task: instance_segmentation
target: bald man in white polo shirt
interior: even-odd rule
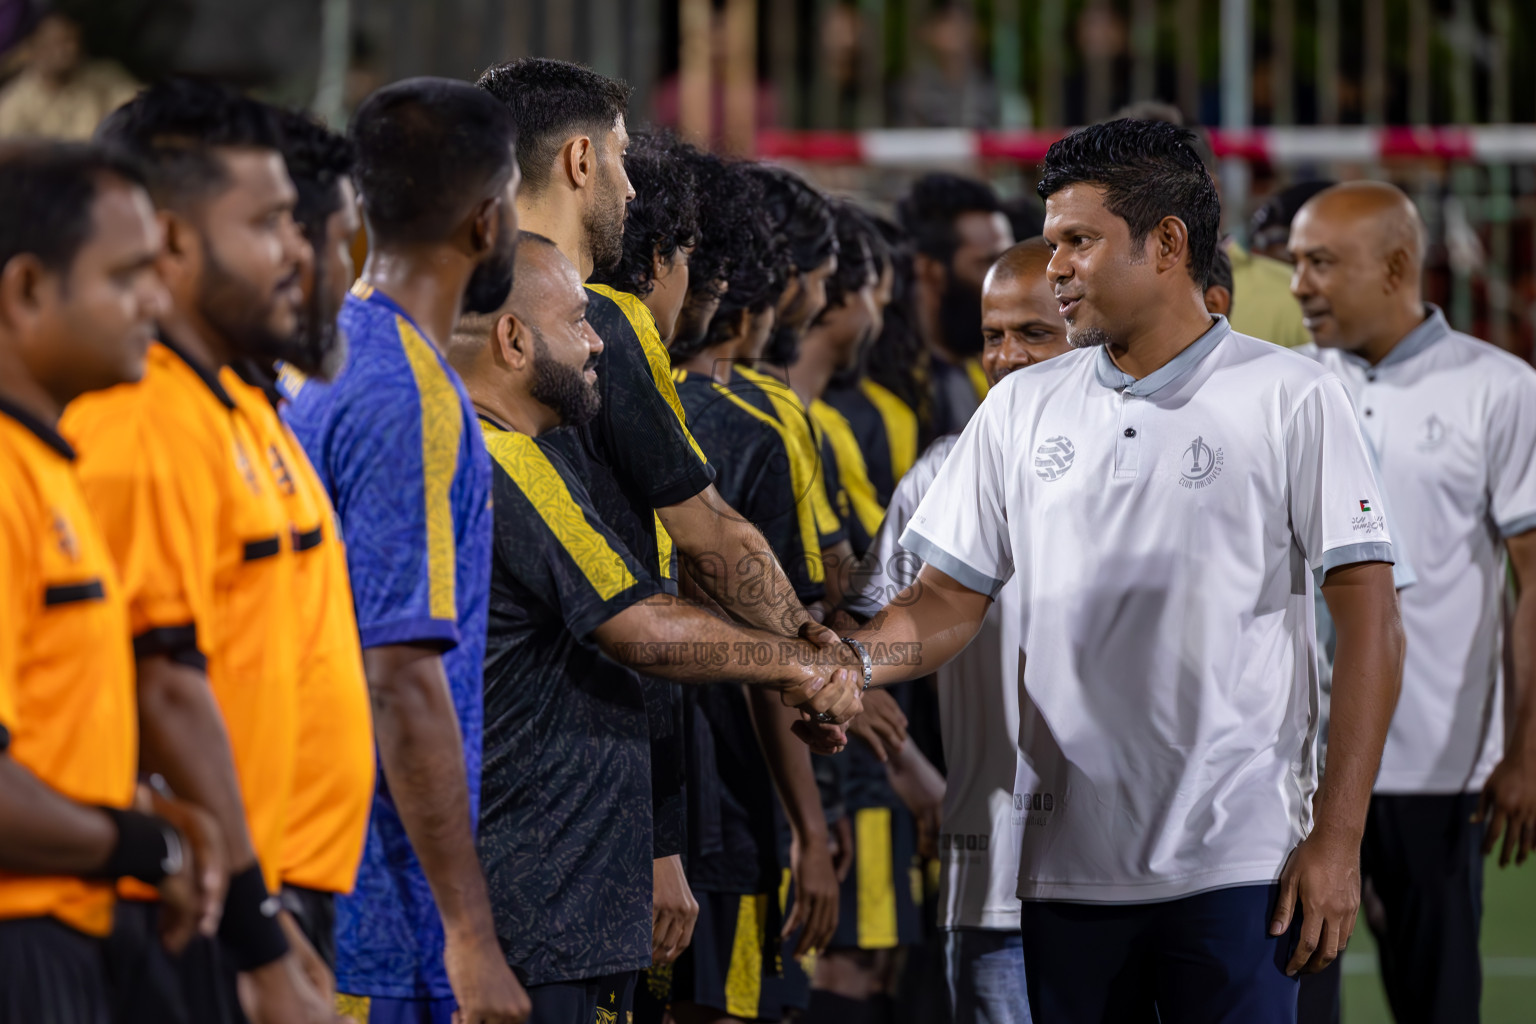
[[[878,685],[933,670],[965,648],[1004,582],[1017,580],[1024,673],[1019,744],[1038,788],[1014,796],[1024,815],[1019,882],[1030,1005],[1036,1020],[1065,1023],[1160,1019],[1166,1024],[1288,1024],[1296,1019],[1296,972],[1324,967],[1347,941],[1359,902],[1359,840],[1401,673],[1402,642],[1381,498],[1344,386],[1314,361],[1239,334],[1204,309],[1203,286],[1215,248],[1220,200],[1185,131],[1168,124],[1120,120],[1083,129],[1052,147],[1040,187],[1053,256],[1048,269],[1075,352],[1010,374],[991,393],[949,456],[902,539],[926,564],[917,582],[853,637],[868,651]],[[1339,631],[1329,775],[1318,789],[1314,751],[1318,694],[1310,594],[1317,576]]]
[[[1325,364],[1343,380],[1379,460],[1384,497],[1393,502],[1395,541],[1415,566],[1417,582],[1401,594],[1407,653],[1401,698],[1390,729],[1364,836],[1362,867],[1385,912],[1371,923],[1382,950],[1380,965],[1393,1012],[1400,1022],[1475,1021],[1482,991],[1479,952],[1484,854],[1502,840],[1501,864],[1526,859],[1536,839],[1536,369],[1507,353],[1448,327],[1441,310],[1423,303],[1420,285],[1424,246],[1421,219],[1408,197],[1390,184],[1354,181],[1325,190],[1301,207],[1289,243],[1296,265],[1292,288]],[[1514,720],[1506,749],[1503,610],[1506,556],[1520,593],[1513,624]]]

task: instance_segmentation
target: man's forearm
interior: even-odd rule
[[[723,620],[685,599],[657,594],[621,612],[598,629],[595,637],[603,651],[619,662],[652,675],[682,683],[705,684],[727,679],[757,687],[777,687],[800,681],[812,668],[811,648],[802,641]]]
[[[475,848],[460,730],[440,658],[436,653],[386,666],[378,665],[375,651],[365,651],[365,664],[372,700],[375,732],[385,779],[404,828],[431,889],[447,932],[494,934],[485,883]]]
[[[827,826],[811,762],[811,753],[804,743],[794,737],[790,727],[800,718],[798,712],[785,706],[770,693],[760,689],[747,689],[747,700],[753,723],[770,775],[791,829],[802,844],[827,841]]]
[[[203,809],[214,817],[224,838],[231,874],[237,874],[255,864],[257,857],[249,830],[241,789],[225,724],[204,672],[160,656],[138,660],[138,706],[140,726],[140,768],[163,776],[177,797]]]
[[[924,567],[917,581],[898,595],[862,628],[849,635],[863,644],[874,662],[872,685],[889,685],[932,673],[960,653],[975,636],[992,602],[988,596],[972,591],[931,567]]]
[[[1536,579],[1522,580],[1510,631],[1512,677],[1509,682],[1513,709],[1509,747],[1509,754],[1536,755]]]
[[[794,636],[808,617],[783,569],[762,534],[747,521],[737,516],[718,515],[713,517],[714,529],[674,537],[691,574],[700,587],[736,620],[773,634]]]
[[[1314,830],[1357,842],[1363,833],[1371,794],[1400,687],[1405,648],[1395,592],[1391,589],[1390,567],[1378,562],[1336,570],[1322,590],[1337,632],[1330,714],[1330,727],[1327,771],[1314,803]]]
[[[0,838],[0,870],[25,874],[86,875],[102,869],[111,854],[119,836],[111,818],[101,810],[75,802],[54,790],[10,757],[0,754]]]

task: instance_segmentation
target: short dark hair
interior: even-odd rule
[[[1320,192],[1338,183],[1330,179],[1320,179],[1293,184],[1270,196],[1253,214],[1249,224],[1250,238],[1255,246],[1260,245],[1262,236],[1271,235],[1288,240],[1290,227],[1296,215],[1304,204]]]
[[[646,133],[632,137],[629,151],[624,156],[624,166],[636,196],[628,203],[624,226],[622,254],[616,267],[594,273],[590,280],[642,297],[653,290],[654,256],[670,260],[679,249],[689,249],[697,243],[699,232],[699,199],[692,163],[681,156],[676,140],[667,133]]]
[[[278,110],[218,83],[178,78],[155,83],[108,115],[97,128],[95,140],[124,151],[143,167],[149,191],[158,207],[181,210],[223,190],[228,184],[228,173],[216,150],[230,148],[282,149]]]
[[[613,128],[619,118],[625,114],[631,89],[624,81],[607,77],[579,64],[547,58],[528,57],[490,66],[475,84],[501,102],[510,112],[519,136],[519,162],[526,189],[537,194],[549,184],[551,167],[562,144],[574,133],[588,133],[600,144],[603,132]]]
[[[506,107],[467,83],[454,79],[419,77],[387,85],[367,97],[353,115],[350,136],[356,149],[355,177],[370,233],[385,241],[438,241],[446,238],[475,204],[504,185],[513,172],[512,148],[518,135]]]
[[[779,244],[788,254],[793,269],[798,272],[811,271],[837,253],[836,230],[828,198],[791,171],[781,168],[753,163],[747,166],[748,173],[755,177],[762,187],[764,209]]]
[[[877,216],[875,223],[890,253],[893,272],[892,300],[884,312],[882,332],[864,351],[863,358],[868,378],[895,394],[917,414],[923,441],[928,441],[927,435],[932,419],[932,396],[928,371],[928,356],[916,325],[918,320],[915,306],[913,245],[911,239],[899,225],[888,219]]]
[[[1120,119],[1078,129],[1050,146],[1037,192],[1043,200],[1072,184],[1083,183],[1103,189],[1105,208],[1128,224],[1133,244],[1141,245],[1159,221],[1171,215],[1185,223],[1189,241],[1188,273],[1193,281],[1203,287],[1215,256],[1221,209],[1216,187],[1194,147],[1191,131],[1163,121]]]
[[[131,158],[102,146],[76,143],[27,143],[0,148],[0,194],[6,198],[0,205],[0,269],[20,254],[32,254],[49,270],[66,276],[81,248],[89,241],[94,231],[92,207],[103,186],[115,181],[145,187],[145,178]]]
[[[283,111],[281,121],[283,136],[283,156],[298,196],[293,216],[311,242],[322,241],[326,220],[342,207],[341,180],[352,174],[356,153],[350,140],[307,115],[297,111]]]
[[[1205,289],[1215,286],[1224,287],[1235,304],[1235,290],[1233,266],[1229,254],[1223,246],[1217,246],[1210,271],[1205,280]]]
[[[948,266],[959,246],[956,223],[963,214],[977,212],[991,214],[1005,211],[998,196],[989,184],[974,179],[946,173],[930,173],[918,179],[906,196],[898,201],[895,209],[897,220],[911,238],[916,251]]]

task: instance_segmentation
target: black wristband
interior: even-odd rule
[[[231,877],[219,933],[220,941],[228,951],[237,970],[248,971],[264,966],[284,956],[290,948],[277,918],[281,906],[280,901],[268,892],[259,863]]]
[[[112,818],[118,834],[116,844],[98,874],[107,878],[133,878],[150,885],[157,885],[168,875],[180,870],[183,854],[179,833],[165,820],[157,816],[103,805],[100,810]]]

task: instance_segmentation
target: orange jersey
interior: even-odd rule
[[[260,431],[231,395],[235,388],[163,343],[152,344],[144,380],[80,398],[67,409],[62,428],[80,452],[80,477],[91,506],[102,525],[125,589],[135,652],[141,657],[167,653],[182,661],[203,662],[227,730],[251,836],[269,888],[277,888],[295,758],[297,654],[289,621],[293,576],[292,525],[259,443]]]
[[[132,653],[125,600],[110,555],[76,478],[73,450],[55,431],[5,401],[0,404],[0,560],[0,724],[9,735],[9,756],[54,790],[82,804],[127,807],[132,800],[137,759],[137,727]],[[26,876],[0,872],[0,920],[49,915],[89,935],[104,936],[111,930],[115,892],[110,881],[48,876]]]
[[[299,654],[297,757],[280,868],[285,883],[331,892],[351,892],[366,836],[373,792],[375,762],[370,706],[346,562],[330,500],[306,455],[263,394],[246,387],[227,367],[221,375],[232,396],[260,432],[261,450],[293,523],[294,585],[288,610]]]

